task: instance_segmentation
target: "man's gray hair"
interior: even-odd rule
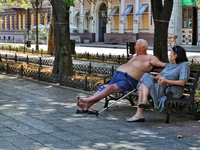
[[[142,39],[138,39],[137,41],[141,41],[141,46],[145,46],[147,50],[148,48],[148,42],[146,40]]]

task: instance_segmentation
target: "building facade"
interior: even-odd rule
[[[89,38],[91,42],[118,43],[123,44],[127,42],[135,41],[140,38],[146,39],[150,43],[148,44],[153,44],[154,34],[154,24],[151,7],[151,1],[149,0],[90,0],[77,0],[76,6],[75,8],[71,7],[70,23],[73,25],[79,27],[76,29],[71,29],[71,36],[80,36],[82,43],[84,40]],[[197,8],[194,0],[174,0],[172,15],[169,24],[169,35],[178,35],[177,44],[197,45],[200,41],[200,12]]]
[[[4,11],[0,13],[0,20],[2,20],[0,24],[0,41],[3,42],[14,43],[12,42],[18,43],[22,43],[27,40],[29,31],[31,31],[35,32],[35,30],[34,26],[36,26],[36,12],[35,8],[29,7],[31,8],[26,9],[18,7],[14,7],[6,5],[4,5],[1,9],[5,10]],[[38,24],[47,25],[50,20],[51,10],[51,6],[47,3],[45,1],[41,8],[40,6],[38,9]]]
[[[85,38],[90,38],[91,42],[119,43],[123,43],[135,41],[139,38],[145,38],[149,43],[153,43],[153,37],[154,27],[151,9],[151,5],[150,0],[110,0],[106,1],[98,0],[89,1],[81,0],[76,2],[76,7],[71,9],[70,23],[78,27],[78,29],[71,29],[72,35],[80,35],[82,43]],[[82,36],[85,35],[85,37]]]

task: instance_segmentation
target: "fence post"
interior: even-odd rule
[[[89,60],[89,51],[87,54],[87,60]]]
[[[9,71],[9,64],[7,63],[6,73],[10,72]]]
[[[17,54],[15,54],[15,62],[17,62]]]
[[[42,65],[42,60],[40,56],[39,58],[39,62],[40,68]]]
[[[5,56],[6,58],[5,58],[7,62],[7,53]]]
[[[28,54],[26,60],[27,64],[29,64],[29,59]]]
[[[114,75],[114,67],[113,65],[111,71],[112,75]]]
[[[109,59],[111,59],[111,53],[109,53]]]
[[[102,53],[102,62],[104,62],[104,53]]]
[[[11,51],[11,46],[9,46],[9,51]]]
[[[34,52],[34,48],[32,48],[32,55]]]
[[[40,72],[41,72],[39,67],[38,72],[38,81],[40,81]]]
[[[4,50],[3,44],[2,46],[2,50]]]
[[[91,74],[91,63],[89,63],[88,73]]]
[[[43,58],[43,49],[41,49],[41,55]]]
[[[87,76],[85,76],[85,89],[87,92],[88,87],[87,89]]]
[[[23,70],[23,65],[21,65],[20,74],[22,78],[23,76],[23,72],[24,68]]]
[[[118,55],[118,63],[120,63],[120,55]]]
[[[24,54],[25,52],[25,44],[24,46]]]
[[[125,57],[123,53],[122,57],[122,61],[125,62],[125,58],[124,60]]]
[[[18,52],[18,48],[16,46],[16,52]]]

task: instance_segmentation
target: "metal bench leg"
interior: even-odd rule
[[[128,99],[132,107],[133,106],[135,105],[135,104],[133,100],[131,95],[129,95]]]
[[[169,123],[169,119],[170,117],[169,112],[167,107],[166,109],[166,116],[165,123]]]
[[[192,115],[194,116],[195,120],[199,120],[199,117],[195,108],[195,106],[194,102],[191,102],[192,106]]]
[[[105,99],[105,101],[104,108],[108,107],[108,103],[109,101],[107,96]]]

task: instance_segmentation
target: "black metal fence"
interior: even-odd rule
[[[111,53],[107,55],[106,55],[102,53],[102,54],[97,53],[97,54],[83,53],[76,53],[76,52],[71,56],[75,59],[82,59],[95,61],[108,62],[112,62],[121,64],[126,62],[133,56],[129,55],[128,56],[128,57],[123,54],[124,55],[112,55]],[[33,47],[31,50],[26,48],[27,47],[22,46],[18,47],[13,47],[10,45],[1,45],[1,47],[0,47],[2,51],[5,50],[20,52],[26,53],[39,54],[42,56],[45,54],[47,54],[52,56],[55,54],[52,52],[44,51],[41,49],[38,53]]]
[[[19,62],[24,62],[28,64],[30,63],[32,64],[36,64],[40,66],[48,66],[52,67],[54,62],[52,59],[50,59],[43,57],[29,57],[28,54],[25,58],[25,56],[21,56],[16,54],[0,54],[0,62],[3,59],[7,61],[10,60],[10,61]],[[75,64],[73,66],[73,70],[78,72],[82,72],[92,74],[110,75],[113,75],[116,70],[113,65],[111,68],[99,67],[92,66],[90,62],[89,65],[85,65]]]
[[[24,46],[14,47],[10,45],[1,45],[1,50],[6,50],[19,52],[28,53],[37,54],[41,54],[42,57],[44,54],[45,54],[53,56],[53,52],[44,51],[43,49],[40,49],[38,53],[34,48],[30,49],[29,49]]]
[[[87,76],[85,76],[85,79],[79,79],[75,78],[72,76],[63,76],[59,74],[55,74],[43,72],[39,68],[37,71],[28,69],[24,69],[23,65],[20,66],[22,67],[16,67],[10,66],[7,62],[7,64],[0,63],[0,71],[10,74],[18,75],[22,77],[28,77],[41,81],[52,83],[58,83],[61,85],[74,88],[80,89],[88,91],[97,91],[98,89],[102,84],[95,81],[89,80]]]

